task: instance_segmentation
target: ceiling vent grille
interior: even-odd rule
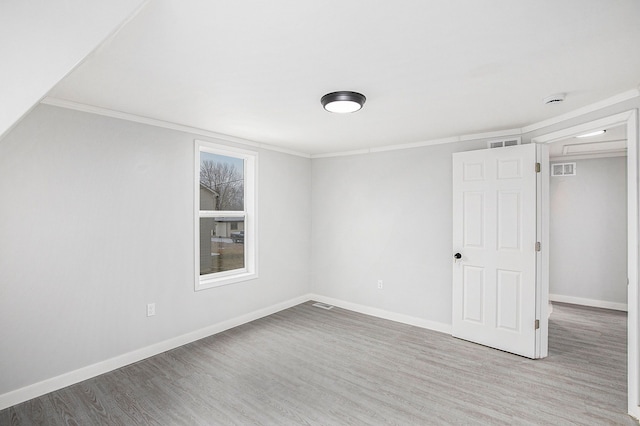
[[[547,104],[560,103],[564,101],[566,96],[564,93],[558,93],[546,97],[545,99],[544,97],[544,103]]]
[[[551,165],[551,176],[576,176],[576,162],[571,163],[557,163]]]
[[[515,137],[513,138],[504,139],[498,140],[492,140],[487,142],[488,149],[489,148],[498,148],[511,146],[520,145],[521,143],[521,138],[519,137]]]

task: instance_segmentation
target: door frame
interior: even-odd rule
[[[640,267],[638,246],[640,239],[639,232],[639,181],[639,144],[638,109],[631,110],[532,138],[531,143],[547,144],[580,134],[606,127],[626,124],[627,136],[627,226],[628,240],[627,255],[628,273],[627,304],[628,308],[627,363],[628,379],[627,383],[628,405],[628,414],[636,418],[640,418],[640,360],[639,335],[640,325],[638,319],[640,309],[638,275]],[[543,247],[549,247],[549,159],[542,157],[542,180],[538,197],[539,236]],[[537,283],[542,290],[542,304],[548,305],[548,293],[549,273],[548,250],[542,250],[546,253],[541,259]],[[541,336],[541,350],[546,350],[548,343],[545,337]],[[548,319],[541,318],[541,322]]]
[[[548,356],[549,281],[549,250],[542,249],[537,252],[536,261],[536,315],[540,326],[536,333],[535,352],[536,358],[544,358]],[[541,164],[540,173],[537,173],[536,182],[537,212],[536,210],[536,240],[541,243],[541,247],[548,247],[549,235],[549,164],[548,145],[538,142],[536,152],[536,161]]]

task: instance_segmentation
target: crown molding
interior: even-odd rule
[[[551,143],[580,134],[604,128],[612,127],[617,125],[626,123],[630,115],[634,114],[633,110],[623,112],[585,123],[533,138],[532,142],[537,143]]]
[[[633,89],[600,101],[569,112],[543,121],[526,126],[521,129],[522,133],[526,133],[541,129],[570,119],[579,117],[602,109],[640,96],[640,89]]]
[[[457,136],[411,143],[392,145],[388,145],[359,150],[338,152],[318,154],[312,154],[311,159],[367,154],[400,150],[411,149],[429,146],[460,142],[497,138],[520,136],[520,129],[509,129],[505,130]]]
[[[193,127],[137,115],[79,103],[51,97],[45,97],[41,103],[125,120],[180,131],[262,149],[279,152],[310,159],[326,158],[367,154],[416,148],[444,144],[468,141],[477,141],[485,139],[520,136],[547,127],[632,99],[640,97],[640,85],[639,87],[558,116],[519,128],[463,135],[403,144],[387,145],[349,151],[343,151],[315,154],[305,153],[280,147]]]
[[[608,158],[623,157],[627,157],[627,150],[618,150],[604,153],[590,154],[564,155],[554,156],[550,156],[549,159],[550,163],[561,163],[567,161],[587,160],[596,159]]]
[[[75,102],[52,97],[45,97],[41,102],[41,104],[49,105],[78,111],[90,113],[157,127],[189,133],[194,135],[207,137],[260,149],[268,150],[306,158],[312,158],[309,154],[271,145],[220,133],[157,119],[137,115],[133,114]]]

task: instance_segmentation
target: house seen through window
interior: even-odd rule
[[[197,266],[199,273],[196,282],[196,290],[212,287],[255,278],[255,185],[255,170],[256,154],[247,151],[238,150],[197,140],[196,158],[197,174],[196,178],[197,216],[196,225],[198,238],[196,242],[199,259]]]

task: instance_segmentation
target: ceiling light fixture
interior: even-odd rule
[[[321,99],[322,106],[327,111],[335,113],[351,113],[360,110],[366,101],[366,97],[360,93],[349,91],[337,91],[339,92],[334,92],[324,95]]]
[[[605,130],[597,130],[599,131],[595,131],[588,133],[576,136],[578,138],[582,138],[591,137],[603,134],[607,131]]]

